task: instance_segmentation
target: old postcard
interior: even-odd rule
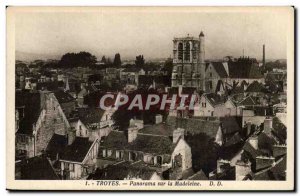
[[[7,7],[7,190],[64,190],[135,191],[139,190],[200,191],[244,190],[257,191],[294,191],[295,162],[294,143],[294,7],[15,7]]]

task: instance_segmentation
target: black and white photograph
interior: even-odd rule
[[[294,41],[294,7],[281,7],[15,7],[7,7],[7,101],[10,106],[7,112],[7,176],[9,189],[38,190],[188,190],[294,190],[294,184]]]

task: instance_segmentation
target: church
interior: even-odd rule
[[[178,38],[174,38],[173,43],[173,63],[174,65],[172,75],[172,87],[177,87],[181,85],[187,87],[194,87],[200,90],[205,90],[205,45],[204,32],[200,32],[199,37],[193,37],[189,36],[189,34],[185,37]]]

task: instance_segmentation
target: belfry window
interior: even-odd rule
[[[180,43],[178,45],[178,59],[181,60],[183,59],[183,45],[184,44]]]
[[[185,46],[185,52],[184,56],[185,58],[183,59],[189,61],[190,59],[190,45],[188,41]]]

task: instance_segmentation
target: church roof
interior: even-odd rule
[[[215,70],[219,76],[219,77],[224,78],[228,77],[227,73],[224,66],[222,62],[212,62],[210,63]],[[206,71],[208,67],[209,66],[206,66]]]

